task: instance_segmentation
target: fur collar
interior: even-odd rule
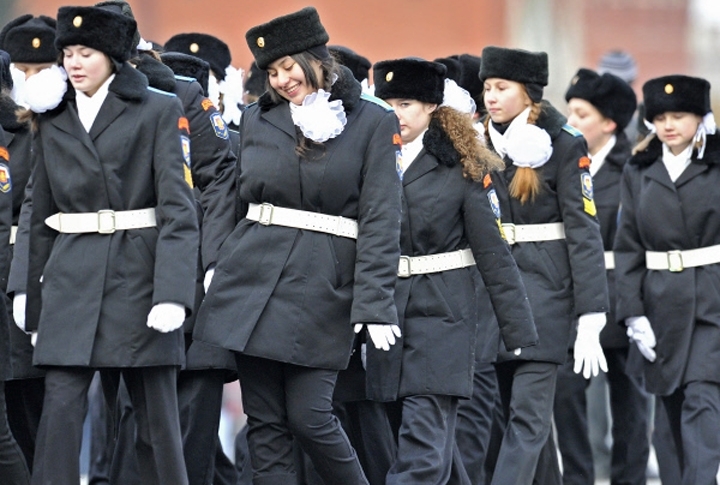
[[[122,99],[135,102],[143,101],[147,97],[148,93],[147,89],[149,84],[148,79],[143,73],[132,67],[129,63],[125,62],[116,73],[115,77],[109,86],[109,91],[112,92]],[[64,101],[74,100],[76,96],[75,90],[68,80],[68,89],[64,97]],[[63,106],[62,102],[59,108]]]
[[[16,111],[20,108],[8,94],[3,93],[0,97],[0,126],[6,131],[15,132],[26,126],[19,122],[16,115]]]
[[[542,100],[542,110],[535,125],[545,130],[549,135],[551,139],[555,139],[561,132],[567,121],[566,117],[564,116],[546,100]]]
[[[443,129],[440,122],[434,118],[430,122],[428,129],[425,133],[423,139],[423,144],[427,152],[435,156],[439,163],[448,167],[452,167],[456,165],[460,162],[460,155],[454,146],[452,141],[448,135]]]
[[[663,152],[662,149],[662,143],[656,136],[650,142],[646,149],[633,155],[629,163],[636,166],[643,168],[651,165],[658,160],[662,159]],[[707,143],[704,155],[702,159],[697,160],[697,150],[693,150],[692,159],[692,163],[710,165],[720,163],[720,134],[707,135]]]
[[[337,80],[333,85],[331,91],[330,101],[341,99],[346,112],[350,112],[358,104],[362,90],[360,83],[356,80],[349,69],[344,66],[340,66],[339,76]],[[279,104],[288,102],[284,99],[279,103],[274,103],[268,91],[258,98],[258,105],[262,111],[267,111]]]

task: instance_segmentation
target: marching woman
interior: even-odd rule
[[[710,104],[710,84],[704,79],[680,75],[670,75],[649,80],[643,87],[646,120],[653,125],[651,133],[636,149],[624,171],[621,189],[621,213],[614,247],[616,263],[617,305],[618,318],[625,321],[629,335],[644,356],[644,373],[646,389],[661,398],[667,412],[682,470],[682,484],[715,484],[720,458],[720,319],[720,195],[717,190],[720,179],[720,144]]]
[[[241,117],[236,191],[227,191],[227,212],[234,216],[233,205],[238,201],[236,217],[228,227],[229,235],[219,250],[216,263],[206,259],[208,288],[195,323],[194,338],[235,351],[244,407],[248,420],[248,438],[255,483],[264,485],[294,483],[293,438],[297,439],[326,484],[367,484],[356,454],[332,412],[332,397],[338,371],[348,366],[354,338],[353,326],[366,330],[374,345],[388,349],[399,335],[393,298],[399,252],[400,186],[395,167],[400,141],[397,119],[390,110],[361,95],[361,87],[348,68],[339,67],[327,51],[328,36],[315,9],[309,7],[250,29],[245,35],[258,67],[268,72],[268,90]]]
[[[492,310],[496,312],[506,349],[514,350],[537,344],[537,338],[527,297],[516,265],[498,227],[499,210],[494,189],[489,187],[489,171],[502,167],[502,160],[482,145],[468,115],[443,104],[446,66],[415,58],[380,61],[373,66],[375,94],[392,105],[400,122],[403,146],[401,160],[403,192],[403,217],[401,229],[401,250],[396,297],[403,344],[383,353],[368,348],[368,386],[371,398],[382,400],[402,400],[402,415],[398,438],[397,457],[387,476],[386,484],[447,484],[451,477],[458,400],[472,395],[477,328],[479,322],[493,323]],[[475,280],[478,271],[492,299],[492,306],[479,316]]]
[[[484,101],[488,116],[485,121],[485,140],[505,161],[505,170],[493,175],[501,210],[503,229],[524,281],[539,336],[539,344],[517,355],[503,351],[499,354],[496,368],[506,424],[505,433],[499,449],[491,484],[517,483],[530,484],[535,477],[544,483],[561,483],[556,452],[551,433],[553,404],[558,367],[566,361],[573,325],[577,324],[577,337],[574,343],[574,370],[588,378],[607,368],[598,337],[605,324],[608,301],[602,242],[593,196],[587,146],[580,132],[565,124],[565,118],[548,103],[542,100],[543,87],[547,84],[548,62],[546,54],[490,46],[483,49],[480,76],[484,84]]]
[[[121,372],[128,389],[138,422],[137,451],[142,484],[171,483],[188,484],[182,453],[176,389],[177,370],[185,360],[181,326],[194,301],[198,230],[192,194],[184,179],[185,159],[182,151],[189,131],[178,99],[147,88],[147,78],[126,62],[137,24],[122,15],[119,7],[63,7],[58,11],[56,45],[62,52],[62,68],[53,88],[61,81],[65,87],[53,105],[33,106],[37,130],[33,146],[34,176],[28,279],[27,329],[38,333],[33,363],[47,369],[45,399],[38,434],[32,484],[76,484],[79,480],[78,462],[88,387],[96,369]]]

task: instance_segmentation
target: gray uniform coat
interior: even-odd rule
[[[198,313],[194,335],[196,339],[246,354],[299,365],[340,370],[347,366],[354,337],[353,323],[393,324],[398,322],[393,298],[399,252],[400,206],[400,183],[395,169],[397,146],[393,137],[399,139],[397,118],[389,109],[365,98],[349,70],[343,68],[341,76],[332,87],[332,98],[342,100],[347,116],[347,124],[340,135],[320,145],[312,145],[305,156],[299,157],[295,150],[298,137],[287,102],[272,103],[267,94],[244,112],[241,122],[237,172],[238,217],[236,225],[220,249],[215,275]],[[248,203],[270,203],[276,206],[345,217],[359,221],[358,240],[328,234],[273,225],[265,226],[244,218]]]
[[[188,312],[193,308],[198,245],[198,224],[192,193],[183,176],[185,160],[181,138],[187,136],[181,105],[175,96],[147,89],[147,77],[125,63],[110,85],[108,94],[89,132],[80,123],[74,101],[74,91],[70,84],[64,100],[57,108],[38,117],[39,128],[34,145],[33,208],[31,219],[27,327],[39,332],[34,357],[35,365],[110,367],[131,367],[161,365],[181,365],[184,361],[182,330],[163,334],[146,326],[147,315],[154,304],[171,301],[184,306]],[[152,208],[156,208],[157,226],[108,234],[59,234],[44,223],[45,218],[59,211],[69,213]]]

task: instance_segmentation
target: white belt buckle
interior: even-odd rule
[[[397,276],[401,278],[407,278],[411,276],[411,264],[410,257],[408,256],[401,255],[399,259]]]
[[[112,210],[101,210],[97,212],[98,228],[97,232],[101,234],[112,234],[116,231],[116,227],[115,212]]]
[[[684,268],[682,253],[680,250],[672,250],[667,252],[668,270],[671,272],[683,272]]]
[[[258,223],[266,226],[271,225],[274,206],[269,203],[261,203],[260,206],[260,210],[258,219]]]
[[[509,245],[514,245],[516,242],[516,228],[515,224],[511,223],[503,223],[502,226],[505,237]]]

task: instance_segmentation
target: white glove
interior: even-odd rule
[[[582,369],[584,379],[588,379],[592,376],[597,376],[600,370],[607,372],[607,363],[599,339],[600,333],[606,322],[606,317],[605,313],[588,313],[580,316],[578,322],[577,336],[574,345],[574,372],[579,374]]]
[[[203,282],[205,293],[207,293],[209,287],[214,276],[215,271],[215,267],[211,266],[206,272],[204,278],[204,282]]]
[[[365,324],[371,339],[376,348],[388,351],[391,346],[395,344],[397,338],[401,337],[401,331],[398,325],[369,324]],[[362,324],[356,324],[354,328],[355,333],[359,333],[364,325]]]
[[[31,344],[34,348],[36,345],[38,334],[36,331],[32,331],[34,332],[31,332]]]
[[[520,356],[521,354],[521,348],[518,348],[512,351],[512,353],[516,356]]]
[[[653,348],[656,346],[656,339],[649,320],[643,315],[638,317],[631,317],[626,319],[625,323],[627,327],[627,334],[630,339],[635,342],[640,352],[648,361],[653,362],[656,360],[656,353]]]
[[[176,303],[168,302],[155,304],[149,313],[147,320],[147,326],[162,333],[167,333],[178,329],[182,326],[185,319],[185,310],[184,306]]]
[[[13,306],[12,310],[15,323],[19,329],[25,332],[26,320],[26,309],[27,297],[26,293],[15,293],[13,300]]]

